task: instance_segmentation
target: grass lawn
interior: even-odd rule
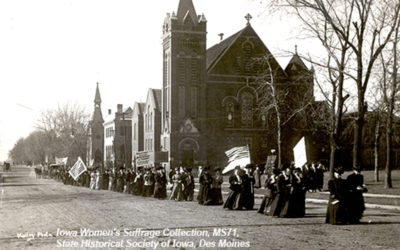
[[[392,182],[393,188],[391,189],[385,189],[384,186],[384,179],[386,175],[384,171],[380,169],[379,174],[379,182],[375,182],[374,177],[374,171],[362,171],[362,175],[364,176],[364,182],[367,187],[368,191],[368,193],[378,194],[399,195],[400,195],[400,170],[396,170],[392,171]],[[329,177],[329,172],[326,172],[324,176],[324,188],[327,189],[327,184]],[[353,172],[351,171],[347,171],[343,174],[343,178],[345,178]]]

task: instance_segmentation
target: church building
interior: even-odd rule
[[[103,151],[104,135],[104,131],[103,122],[104,122],[101,109],[101,100],[99,88],[99,83],[97,83],[95,96],[94,103],[94,110],[93,115],[88,127],[88,131],[87,152],[87,157],[86,162],[89,166],[93,162],[94,165],[101,164],[103,163]]]
[[[277,90],[286,91],[286,98],[293,109],[302,101],[313,101],[313,71],[308,69],[296,53],[285,69],[280,66],[250,24],[251,16],[247,14],[244,28],[213,46],[207,49],[207,21],[205,15],[197,15],[192,0],[180,0],[177,12],[168,13],[163,24],[163,74],[161,120],[161,149],[169,154],[169,160],[165,165],[169,168],[181,165],[191,167],[210,164],[223,167],[226,162],[225,151],[235,146],[249,145],[253,163],[265,163],[269,150],[276,147],[276,122],[272,111],[264,109],[261,102],[268,102],[268,95],[260,91],[262,75],[268,72],[273,76]],[[285,160],[289,161],[292,157],[291,149],[307,131],[305,126],[298,126],[298,121],[294,119],[282,128],[282,139],[285,146],[282,150]]]

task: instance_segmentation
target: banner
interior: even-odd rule
[[[141,151],[143,152],[137,152],[136,155],[136,165],[137,167],[144,166],[150,164],[150,156],[149,152],[145,151]]]
[[[74,180],[76,181],[81,174],[84,173],[87,169],[87,168],[84,163],[80,157],[78,157],[78,159],[76,163],[74,165],[69,171],[69,173]]]
[[[294,158],[296,167],[301,167],[306,163],[307,163],[306,147],[304,137],[297,143],[293,150],[294,154]]]
[[[242,146],[240,147],[235,147],[225,152],[225,153],[228,158],[228,164],[222,172],[223,174],[228,172],[233,169],[237,166],[241,166],[242,168],[247,165],[251,163],[250,154],[248,146]]]
[[[68,160],[68,157],[61,158],[57,158],[56,156],[55,161],[56,165],[66,165]]]

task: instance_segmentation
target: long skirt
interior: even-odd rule
[[[333,224],[347,224],[347,222],[348,222],[346,213],[347,213],[345,205],[343,201],[341,200],[335,200],[330,198],[327,209],[326,218],[326,223]]]
[[[223,208],[225,208],[231,210],[233,209],[238,210],[242,209],[242,206],[240,202],[242,200],[241,197],[241,193],[236,191],[230,191],[230,192],[223,206]]]
[[[222,192],[221,188],[211,188],[209,193],[209,197],[210,197],[208,201],[206,201],[205,205],[222,205],[223,203]]]
[[[169,198],[170,200],[183,201],[184,199],[183,189],[182,184],[174,183],[173,188],[171,192],[170,198]]]
[[[167,196],[166,186],[161,184],[156,183],[155,185],[154,198],[161,199],[165,199]]]
[[[287,196],[282,194],[278,193],[273,200],[271,206],[270,211],[270,215],[273,216],[281,216],[283,208],[288,198]]]
[[[150,185],[145,185],[143,191],[143,197],[151,197],[152,195],[152,186]]]
[[[348,218],[350,223],[358,223],[362,217],[365,209],[365,205],[364,200],[362,193],[362,192],[357,191],[349,194],[348,201]]]

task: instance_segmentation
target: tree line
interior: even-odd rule
[[[55,157],[68,157],[68,164],[72,164],[79,157],[86,159],[86,150],[87,141],[89,116],[86,112],[84,108],[77,104],[64,103],[59,105],[55,108],[46,110],[42,112],[35,126],[35,130],[26,137],[18,139],[14,146],[9,152],[9,156],[16,164],[25,164],[29,165],[50,163],[55,162]]]

